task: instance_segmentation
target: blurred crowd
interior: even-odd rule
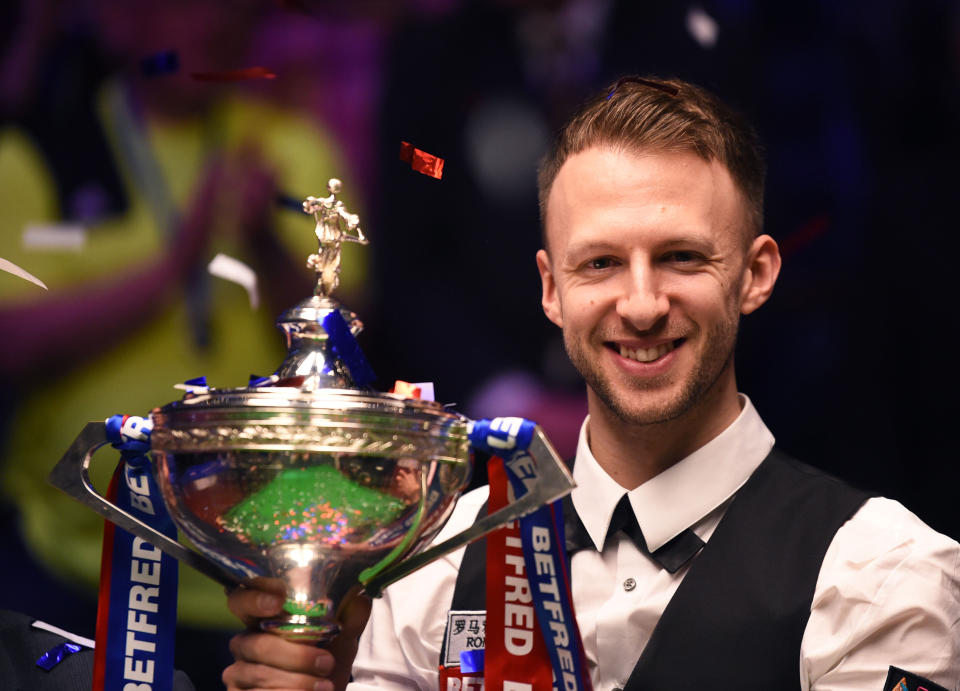
[[[0,8],[0,256],[44,280],[50,291],[0,272],[0,493],[3,607],[22,609],[90,634],[99,566],[100,520],[45,484],[45,476],[85,423],[119,412],[141,414],[180,396],[172,385],[203,374],[213,386],[243,386],[251,373],[268,374],[281,362],[284,347],[272,321],[312,290],[304,259],[315,247],[312,221],[288,202],[323,193],[330,176],[343,179],[346,206],[358,214],[371,246],[345,248],[339,298],[367,324],[359,339],[385,391],[397,380],[435,382],[436,397],[470,416],[523,415],[541,422],[564,455],[572,455],[585,406],[583,388],[565,357],[560,335],[540,313],[534,253],[540,245],[534,169],[559,123],[586,97],[626,72],[673,75],[706,85],[755,121],[768,149],[767,230],[781,243],[785,270],[770,306],[746,322],[739,347],[740,383],[789,452],[852,481],[903,500],[935,528],[958,537],[960,522],[951,507],[957,476],[952,464],[950,364],[943,334],[953,315],[952,255],[944,247],[955,232],[953,165],[960,147],[960,5],[934,0],[788,4],[735,0],[651,4],[620,0],[372,0],[340,3],[323,0],[137,0],[20,0]],[[183,570],[180,605],[185,668],[202,689],[212,647],[192,661],[189,642],[232,626],[217,586]],[[218,251],[246,262],[258,275],[259,307],[242,287],[211,276],[206,265]],[[441,180],[415,172],[397,157],[401,140],[446,159]],[[103,486],[109,466],[93,477]]]

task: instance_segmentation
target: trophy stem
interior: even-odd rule
[[[326,643],[333,639],[339,632],[340,628],[336,621],[323,617],[318,617],[293,614],[283,617],[278,617],[261,621],[260,626],[262,630],[277,634],[288,640],[313,645]]]
[[[267,550],[273,571],[283,585],[287,598],[283,608],[285,613],[260,622],[261,629],[275,633],[289,640],[307,643],[321,643],[331,639],[340,631],[336,621],[334,600],[339,598],[332,594],[337,588],[337,583],[345,555],[320,545],[308,543],[273,544]]]

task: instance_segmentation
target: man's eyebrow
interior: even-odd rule
[[[577,256],[599,252],[610,252],[616,250],[618,246],[610,241],[589,239],[571,243],[566,249],[563,257]]]
[[[716,244],[713,237],[707,237],[696,235],[683,235],[665,239],[659,246],[664,249],[669,249],[679,247],[691,247],[703,250],[715,250]]]
[[[714,238],[690,233],[663,238],[652,246],[656,249],[661,250],[683,247],[693,248],[706,251],[716,251],[716,243]],[[594,253],[617,252],[622,250],[621,245],[607,240],[597,239],[587,239],[568,245],[564,257],[575,256]]]

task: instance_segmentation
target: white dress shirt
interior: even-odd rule
[[[873,497],[839,529],[824,556],[797,661],[800,684],[803,691],[881,691],[890,664],[918,674],[952,690],[960,688],[960,544],[932,530],[896,501]],[[573,600],[594,687],[598,691],[622,689],[665,608],[690,566],[671,574],[644,555],[621,532],[604,551],[582,550],[571,558]],[[742,413],[725,431],[689,456],[627,494],[651,552],[687,528],[708,542],[731,500],[772,448],[775,440],[746,396],[741,395]],[[382,598],[374,602],[370,621],[361,639],[350,690],[393,688],[436,689],[443,631],[463,553],[461,548],[387,588]],[[573,503],[597,549],[602,548],[614,508],[625,490],[605,473],[588,449],[586,420],[582,426],[574,470]],[[437,542],[471,526],[487,496],[486,486],[463,496]]]

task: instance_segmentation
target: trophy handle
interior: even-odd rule
[[[468,529],[431,548],[402,560],[384,569],[365,581],[361,580],[365,592],[372,597],[378,597],[384,587],[402,578],[428,563],[488,534],[497,528],[531,513],[543,505],[561,498],[571,492],[575,485],[572,475],[538,424],[527,452],[536,463],[539,475],[536,485],[526,494],[514,502],[478,520]]]
[[[51,472],[48,479],[51,484],[85,505],[91,508],[119,527],[149,542],[176,559],[187,564],[213,579],[230,588],[240,585],[242,581],[212,561],[152,528],[137,518],[119,508],[97,492],[89,480],[89,464],[94,453],[108,442],[105,423],[89,421]]]

